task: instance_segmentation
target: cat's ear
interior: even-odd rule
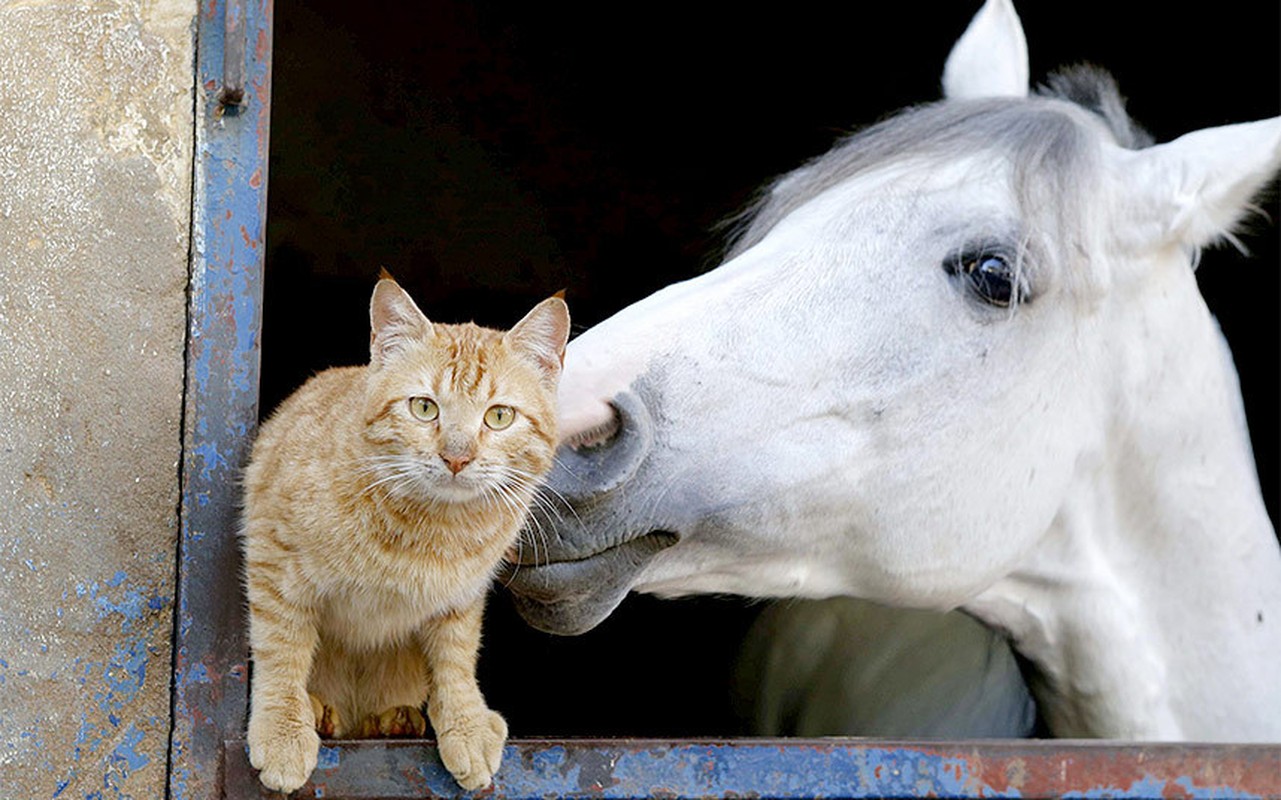
[[[370,304],[371,336],[370,347],[371,364],[380,368],[391,357],[411,342],[429,337],[432,331],[431,323],[405,291],[385,272],[375,287]]]
[[[557,378],[563,364],[564,353],[570,330],[570,320],[567,305],[559,294],[540,302],[524,318],[505,334],[504,339],[514,351],[533,358],[542,369],[545,375],[551,378]]]

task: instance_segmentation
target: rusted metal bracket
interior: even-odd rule
[[[239,108],[246,103],[245,81],[246,69],[247,34],[245,0],[226,0],[224,11],[223,70],[222,85],[218,95],[218,102],[223,108],[234,107]]]
[[[1281,797],[1281,745],[1185,744],[1047,740],[1015,741],[915,742],[836,738],[832,739],[756,739],[705,741],[639,740],[529,740],[509,742],[487,798],[592,797],[596,798],[807,797],[1046,797]],[[323,741],[317,770],[294,799],[363,800],[459,796],[462,792],[441,763],[434,742],[405,740]],[[261,786],[249,765],[243,739],[225,744],[227,796],[245,800],[274,797]]]

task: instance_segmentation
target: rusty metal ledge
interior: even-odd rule
[[[1185,744],[1146,744],[1067,740],[923,743],[860,739],[757,739],[697,741],[556,739],[510,741],[492,787],[475,796],[511,798],[584,797],[612,798],[763,797],[984,797],[1193,798],[1250,797],[1281,798],[1281,745]],[[444,769],[431,740],[325,741],[313,780],[293,797],[363,800],[464,796]],[[262,789],[248,761],[243,739],[226,743],[226,797],[236,799],[279,797]]]

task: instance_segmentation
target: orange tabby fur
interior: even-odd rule
[[[517,538],[538,483],[551,466],[556,439],[554,399],[569,323],[564,301],[548,298],[506,334],[474,325],[432,325],[397,284],[385,276],[376,286],[371,303],[371,361],[368,367],[332,368],[314,377],[283,403],[261,430],[246,475],[244,528],[251,645],[254,667],[248,740],[251,760],[267,788],[288,792],[304,784],[316,764],[320,732],[337,736],[422,734],[424,701],[445,766],[466,790],[486,786],[498,767],[507,729],[502,717],[487,707],[475,679],[483,603],[496,565]],[[496,430],[485,421],[495,405],[516,410],[510,426]],[[428,422],[414,413],[428,407],[410,398],[434,399],[439,415]]]

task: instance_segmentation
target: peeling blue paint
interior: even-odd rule
[[[204,664],[197,664],[194,665],[181,676],[182,680],[185,684],[200,683],[205,683],[209,682],[209,677],[207,669]]]
[[[104,673],[103,682],[108,688],[108,692],[95,695],[99,700],[99,708],[105,712],[117,711],[135,699],[145,681],[147,668],[150,658],[146,640],[135,639],[118,646]]]
[[[113,750],[111,758],[115,764],[124,766],[123,775],[127,776],[129,772],[138,770],[150,763],[152,757],[144,752],[140,753],[137,748],[144,737],[144,732],[132,726],[125,734],[123,739]]]
[[[552,791],[602,791],[616,785],[625,794],[625,787],[664,786],[681,795],[722,794],[726,791],[751,791],[753,786],[769,786],[769,792],[789,796],[836,793],[851,796],[918,796],[924,794],[947,797],[978,793],[986,797],[1019,797],[1017,790],[1001,790],[978,783],[963,760],[898,748],[860,748],[855,750],[766,747],[762,748],[713,746],[681,748],[665,760],[619,755],[606,769],[596,763],[567,761],[562,769],[573,786],[556,787]],[[609,774],[610,785],[601,784],[599,775]],[[727,777],[733,774],[734,780],[727,784]]]
[[[338,748],[322,746],[319,750],[318,757],[317,768],[322,769],[332,769],[338,767],[340,760],[340,756],[341,752]]]
[[[216,472],[230,469],[234,466],[220,453],[216,442],[207,442],[194,447],[194,454],[200,461],[201,477],[206,480],[212,480]]]
[[[149,616],[151,612],[160,611],[169,607],[171,598],[156,594],[145,586],[132,588],[125,586],[127,575],[124,571],[117,571],[106,583],[106,587],[112,589],[125,588],[118,599],[113,599],[103,587],[96,581],[88,583],[77,583],[74,590],[77,597],[87,597],[92,601],[97,611],[97,618],[102,621],[115,613],[122,617],[121,632],[129,632],[135,623]],[[61,607],[58,612],[61,616]]]
[[[141,720],[135,722],[134,706],[144,695],[149,670],[160,649],[154,644],[165,639],[164,632],[170,621],[168,599],[143,586],[131,585],[127,571],[117,570],[102,581],[86,580],[75,585],[72,591],[89,617],[118,631],[109,656],[104,659],[79,656],[54,668],[50,676],[62,674],[81,688],[82,701],[70,752],[61,758],[61,768],[48,763],[48,769],[61,771],[50,797],[64,795],[69,787],[78,795],[85,791],[84,783],[101,775],[102,787],[82,796],[118,799],[130,797],[129,776],[155,759],[155,752],[147,753],[147,746],[164,748],[162,743],[148,742]]]

